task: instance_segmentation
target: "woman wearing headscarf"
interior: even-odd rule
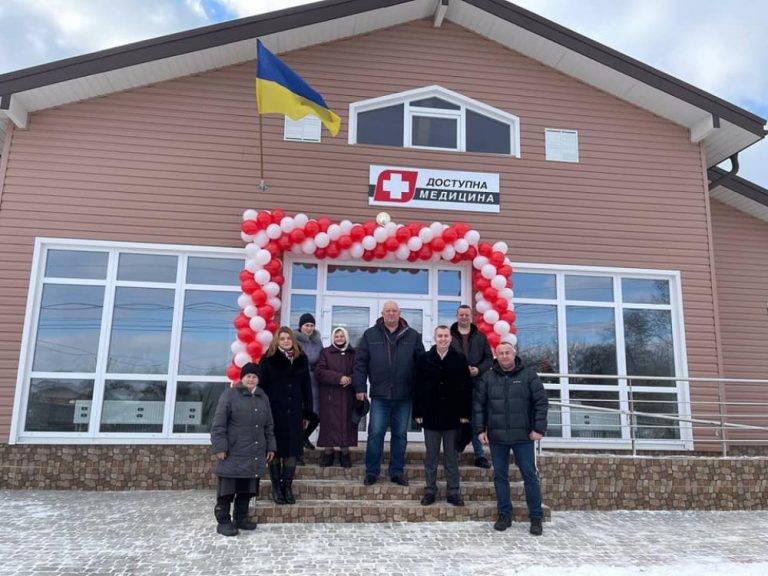
[[[235,387],[226,389],[219,398],[212,424],[211,433],[212,449],[218,460],[215,472],[219,478],[215,511],[218,533],[227,536],[235,536],[240,529],[253,530],[258,525],[248,519],[249,499],[258,495],[260,478],[273,458],[276,449],[272,415],[268,398],[265,392],[259,387],[259,365],[248,363],[242,367],[239,381]],[[234,500],[234,523],[230,513],[230,508]]]
[[[349,447],[357,446],[357,428],[353,422],[352,414],[356,401],[354,388],[351,386],[355,355],[355,350],[350,346],[348,332],[344,327],[336,327],[331,334],[331,345],[323,349],[315,368],[315,375],[320,389],[319,398],[319,410],[320,418],[323,423],[319,433],[318,446],[325,449],[320,459],[320,466],[332,466],[335,458],[334,447],[340,447],[339,464],[346,468],[352,467]]]
[[[277,449],[274,460],[270,465],[270,473],[273,500],[278,504],[295,504],[295,498],[291,488],[295,474],[296,460],[300,453],[303,440],[303,433],[308,423],[307,417],[312,411],[312,403],[309,367],[307,357],[300,348],[292,330],[284,326],[279,329],[261,363],[261,386],[268,396],[272,412]]]
[[[316,329],[316,324],[314,316],[309,313],[305,313],[300,316],[299,323],[299,331],[295,334],[300,346],[307,357],[310,371],[311,385],[314,412],[308,415],[309,423],[304,431],[304,435],[302,447],[304,449],[314,450],[315,446],[310,442],[309,437],[317,427],[321,419],[317,413],[319,404],[319,390],[314,372],[314,368],[320,356],[323,346],[321,337],[319,333]],[[303,464],[300,458],[299,463]]]

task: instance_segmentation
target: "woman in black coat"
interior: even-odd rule
[[[259,382],[259,366],[249,363],[241,368],[241,378],[236,387],[226,389],[219,398],[211,429],[212,449],[218,460],[215,472],[219,478],[215,515],[218,524],[217,532],[226,536],[236,536],[238,529],[251,530],[256,529],[256,523],[248,520],[248,508],[251,497],[258,495],[260,476],[266,471],[266,465],[272,461],[276,447],[273,429],[273,420],[268,398],[265,392],[257,386]],[[230,515],[230,507],[234,499],[234,524]]]
[[[303,431],[308,423],[308,416],[312,411],[311,389],[309,368],[306,354],[302,352],[291,329],[287,327],[281,327],[278,331],[261,363],[261,386],[269,397],[273,418],[277,449],[276,457],[270,465],[270,472],[273,499],[278,504],[295,504],[295,498],[292,491],[292,484],[295,473],[297,457],[301,454],[303,439]]]
[[[341,326],[332,331],[331,338],[332,345],[323,349],[315,368],[315,374],[319,387],[319,409],[320,419],[323,423],[319,432],[318,446],[326,448],[320,460],[320,466],[332,466],[334,461],[334,447],[340,447],[339,463],[342,467],[351,468],[350,446],[357,446],[357,427],[352,420],[352,413],[356,402],[355,391],[351,384],[355,358],[355,350],[350,346],[347,330]]]

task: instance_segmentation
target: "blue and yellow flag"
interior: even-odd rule
[[[317,116],[334,137],[339,131],[341,122],[340,117],[329,109],[322,96],[309,86],[301,77],[267,49],[263,45],[259,39],[257,45],[257,59],[256,92],[259,113],[281,113],[296,121],[308,115]]]

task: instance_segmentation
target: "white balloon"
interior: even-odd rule
[[[267,245],[269,241],[269,237],[267,235],[265,231],[261,230],[255,235],[253,241],[255,245],[262,248]]]
[[[503,298],[509,301],[514,297],[514,293],[512,289],[510,288],[504,287],[498,291],[498,295]]]
[[[506,342],[514,346],[516,346],[518,341],[516,335],[511,333],[509,333],[502,336],[501,340],[502,342]]]
[[[377,243],[374,237],[372,236],[365,236],[362,240],[361,242],[362,246],[365,250],[371,250],[375,249]]]
[[[413,236],[409,238],[406,245],[411,252],[415,252],[421,249],[423,245],[422,240],[417,236]]]
[[[337,241],[342,234],[342,230],[339,224],[331,224],[328,228],[327,233],[331,241]]]
[[[499,313],[495,309],[491,308],[483,312],[483,317],[486,322],[493,325],[499,321]]]
[[[262,269],[262,265],[258,264],[255,259],[248,259],[245,263],[245,269],[249,271],[254,273],[261,269]]]
[[[251,362],[251,356],[245,352],[240,352],[234,356],[234,361],[235,365],[242,368],[246,364]]]
[[[474,298],[476,302],[484,299],[484,296],[482,292],[479,291],[475,293]]]
[[[400,260],[407,260],[411,252],[407,245],[400,245],[395,252],[396,257]]]
[[[246,234],[246,233],[241,231],[241,238],[244,242],[248,243],[253,241],[253,236],[251,235]]]
[[[350,250],[346,249],[340,251],[338,258],[342,260],[347,260],[351,259],[351,255]]]
[[[442,258],[448,261],[452,260],[455,256],[456,252],[453,246],[447,244],[445,248],[442,252]]]
[[[497,274],[491,278],[491,285],[494,289],[499,290],[503,290],[506,286],[506,279],[503,275]]]
[[[252,318],[256,316],[258,312],[257,313],[257,308],[253,305],[249,305],[249,306],[244,307],[243,312],[248,318]]]
[[[273,334],[267,330],[263,330],[255,334],[255,339],[262,344],[262,347],[265,348],[270,344],[273,338]]]
[[[271,261],[272,257],[271,253],[267,250],[261,248],[256,254],[254,259],[257,263],[261,265],[265,265]]]
[[[267,304],[271,306],[275,311],[279,310],[281,306],[281,299],[273,296],[274,297],[269,297],[267,300]]]
[[[260,331],[265,329],[266,325],[266,320],[259,316],[254,316],[249,323],[251,329],[256,333]]]
[[[309,219],[307,215],[303,213],[299,213],[294,216],[294,223],[296,227],[301,228],[303,229],[306,225],[309,220]]]
[[[342,235],[348,235],[353,227],[353,223],[349,220],[345,219],[345,220],[340,221],[339,226],[342,232]]]
[[[252,299],[250,295],[245,293],[241,293],[237,300],[238,306],[242,309],[243,309],[247,306],[253,304]]]
[[[436,237],[441,235],[443,230],[443,225],[439,222],[433,222],[429,227],[429,228],[432,233],[433,237]]]
[[[462,254],[467,251],[469,247],[469,243],[463,238],[458,238],[454,243],[454,248],[457,253]]]
[[[464,237],[470,245],[476,246],[480,239],[480,233],[475,230],[469,230]]]
[[[515,306],[512,302],[508,302],[508,311],[513,311],[515,310]]]
[[[387,237],[391,237],[395,236],[396,232],[397,232],[398,226],[395,222],[390,222],[385,225],[384,228],[387,234]]]
[[[271,275],[269,271],[263,269],[257,270],[254,274],[254,278],[257,283],[262,286],[269,282],[271,278]]]
[[[232,353],[235,354],[246,351],[246,344],[238,340],[236,340],[231,344],[230,348]]]
[[[286,233],[290,233],[295,227],[294,219],[288,216],[282,218],[280,224],[281,230]]]
[[[501,252],[502,254],[506,254],[508,250],[508,246],[505,242],[501,241],[497,241],[499,242],[494,243],[491,249],[495,252]]]
[[[319,248],[324,248],[328,246],[330,242],[330,239],[327,233],[323,232],[318,232],[314,238],[315,245]]]
[[[373,236],[377,243],[383,243],[388,237],[386,229],[382,227],[378,227],[373,231]]]
[[[280,225],[273,223],[268,225],[265,231],[267,235],[270,239],[276,239],[280,237],[282,233],[282,229]]]
[[[481,270],[487,263],[488,265],[488,258],[483,256],[479,255],[473,259],[473,267],[478,270]]]
[[[358,259],[362,257],[364,253],[365,249],[360,242],[354,242],[350,249],[350,254],[353,258]]]
[[[494,331],[501,336],[506,335],[510,330],[510,324],[503,320],[498,320],[494,325]]]
[[[487,311],[491,309],[491,303],[484,299],[478,299],[476,303],[475,308],[478,313],[483,314]]]
[[[495,266],[489,263],[482,266],[481,273],[483,277],[490,280],[495,276],[497,271]]]
[[[302,254],[302,249],[300,244],[293,244],[291,248],[291,253],[298,255]]]
[[[438,262],[442,259],[441,254],[442,253],[437,252],[433,252],[430,259],[433,262]]]
[[[256,219],[258,213],[256,210],[252,209],[248,209],[243,212],[243,213],[242,217],[243,221],[252,220]]]
[[[276,296],[280,293],[280,288],[278,284],[274,282],[268,282],[263,286],[263,290],[268,296]]]
[[[307,238],[302,242],[301,247],[303,254],[313,254],[317,247],[315,241],[311,238]]]
[[[434,235],[432,231],[429,227],[423,227],[419,232],[418,236],[422,241],[424,243],[428,243],[433,239]]]

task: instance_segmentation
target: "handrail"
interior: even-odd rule
[[[708,382],[742,383],[749,384],[768,384],[768,379],[749,379],[731,378],[709,377],[687,377],[667,376],[627,375],[585,374],[559,373],[546,373],[538,372],[539,378],[569,378],[592,379],[625,380],[652,380],[661,381]]]

